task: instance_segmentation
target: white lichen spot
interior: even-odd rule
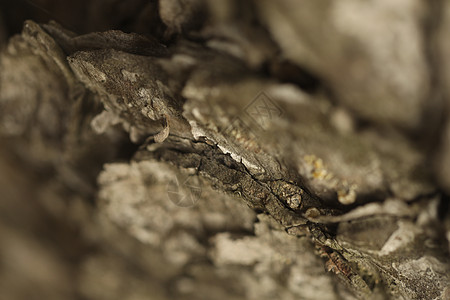
[[[189,121],[189,123],[191,127],[191,132],[195,139],[197,140],[202,137],[204,137],[206,136],[206,132],[196,123],[198,122],[193,121]]]
[[[337,108],[331,112],[330,121],[331,124],[339,133],[344,134],[349,134],[353,132],[355,127],[355,123],[352,117],[348,111],[342,108]]]
[[[379,255],[383,256],[388,255],[393,252],[407,245],[413,241],[415,237],[415,228],[412,223],[400,221],[398,223],[398,229],[394,232],[391,235],[383,246],[379,253]]]
[[[136,82],[137,80],[138,74],[133,72],[130,72],[124,69],[122,69],[121,72],[124,79],[131,82]]]
[[[188,84],[184,89],[182,93],[182,96],[188,99],[196,99],[201,101],[205,101],[210,98],[215,98],[219,96],[220,94],[220,89],[217,87],[197,87],[191,84]]]
[[[151,93],[148,89],[142,88],[141,87],[138,91],[138,96],[145,100],[147,100],[151,99]]]
[[[357,186],[355,185],[348,186],[345,182],[343,188],[339,189],[337,192],[338,197],[338,201],[342,204],[347,205],[352,204],[355,202],[356,198],[356,192]]]
[[[277,100],[292,104],[307,104],[309,101],[309,96],[303,91],[294,84],[278,84],[273,86],[272,86],[267,89],[267,93]]]
[[[152,94],[150,90],[144,88],[140,88],[137,93],[137,97],[141,98],[144,103],[152,103],[152,106],[148,106],[144,107],[141,109],[141,113],[152,120],[156,120],[160,118],[160,114],[157,108],[157,104],[155,108],[155,105],[153,105],[159,101],[154,101],[154,98],[152,98]]]
[[[121,120],[117,115],[112,112],[106,110],[94,117],[90,124],[92,129],[98,134],[102,134],[103,133],[111,126],[118,124]]]
[[[287,203],[291,209],[296,209],[300,206],[301,202],[301,198],[302,199],[300,194],[296,194],[288,198],[287,201]]]
[[[237,264],[242,265],[252,265],[273,255],[273,250],[269,247],[263,247],[259,239],[252,237],[246,237],[237,240],[232,238],[228,233],[219,233],[213,239],[213,246],[214,244],[213,252],[211,256],[217,265]]]
[[[164,142],[164,140],[168,137],[170,132],[170,128],[168,124],[167,126],[164,127],[164,129],[155,135],[154,136],[154,140],[156,143],[160,143]]]
[[[205,123],[206,121],[205,117],[202,115],[197,107],[196,107],[194,108],[193,108],[191,112],[195,119],[196,119],[201,122]]]
[[[393,266],[396,270],[410,278],[419,277],[425,277],[432,280],[440,278],[446,279],[441,275],[447,274],[448,269],[446,264],[438,260],[437,258],[425,255],[420,258],[416,260],[412,260],[408,261],[398,264],[394,263]]]
[[[176,54],[172,57],[172,61],[180,65],[189,66],[195,65],[194,64],[198,61],[192,57],[188,55],[182,54]]]
[[[218,144],[219,149],[225,154],[230,154],[231,157],[236,161],[243,164],[250,170],[258,171],[260,172],[264,172],[264,170],[241,156],[233,152],[227,148],[223,146]]]
[[[90,75],[92,79],[99,82],[104,83],[107,81],[107,75],[90,63],[86,61],[84,61],[82,62],[89,75]]]

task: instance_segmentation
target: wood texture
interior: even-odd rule
[[[352,0],[330,1],[249,1],[175,0],[153,1],[82,1],[66,6],[45,0],[37,2],[0,3],[0,144],[0,299],[450,299],[450,207],[450,145],[450,66],[448,62],[450,5],[443,1],[424,2],[417,0],[363,2]]]

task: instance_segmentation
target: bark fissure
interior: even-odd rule
[[[7,33],[17,19],[9,10],[19,4],[0,4],[0,216],[0,249],[0,289],[7,299],[94,299],[193,299],[449,299],[450,215],[449,207],[450,179],[449,65],[445,57],[449,50],[450,5],[445,1],[341,1],[135,0],[126,1],[82,0],[59,7],[55,1],[39,1],[67,25],[26,21],[20,34]],[[51,232],[43,239],[35,235],[34,223]],[[81,28],[82,35],[64,28]],[[18,289],[25,284],[31,289]]]

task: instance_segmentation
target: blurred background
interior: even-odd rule
[[[400,227],[392,217],[352,231],[351,222],[335,230],[360,247],[359,241],[383,245],[399,227],[400,242],[411,238],[420,251],[396,252],[378,263],[357,266],[368,272],[362,275],[385,300],[404,287],[413,299],[426,299],[427,293],[449,300],[450,290],[446,285],[450,239],[450,5],[445,1],[0,0],[0,300],[51,299],[363,299],[344,283],[333,256],[312,243],[286,235],[285,229],[264,214],[245,207],[239,197],[212,190],[211,184],[200,178],[201,198],[193,207],[178,207],[167,198],[167,181],[156,177],[154,170],[180,175],[175,167],[153,162],[129,162],[139,147],[119,123],[98,134],[92,128],[92,121],[104,110],[101,97],[76,80],[70,69],[67,76],[59,67],[68,55],[43,37],[40,24],[56,21],[72,36],[113,29],[153,38],[176,51],[182,64],[189,55],[204,62],[194,73],[189,106],[207,112],[213,121],[223,120],[213,114],[223,108],[231,119],[256,92],[268,87],[284,116],[256,139],[271,155],[296,167],[312,192],[345,211],[372,201],[397,200],[413,217],[408,216]],[[205,81],[217,79],[220,91],[203,103],[200,92]],[[403,255],[411,262],[427,257],[414,266],[390,263]],[[371,242],[373,228],[386,228],[387,236]],[[166,62],[175,79],[179,62]],[[223,73],[231,74],[230,84],[219,85]],[[377,291],[378,283],[393,287],[393,291]]]

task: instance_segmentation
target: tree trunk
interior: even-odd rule
[[[450,299],[450,209],[450,72],[449,53],[450,3],[443,1],[290,1],[184,0],[80,1],[72,4],[45,1],[0,3],[0,149],[0,299]],[[21,34],[13,34],[26,17]]]

